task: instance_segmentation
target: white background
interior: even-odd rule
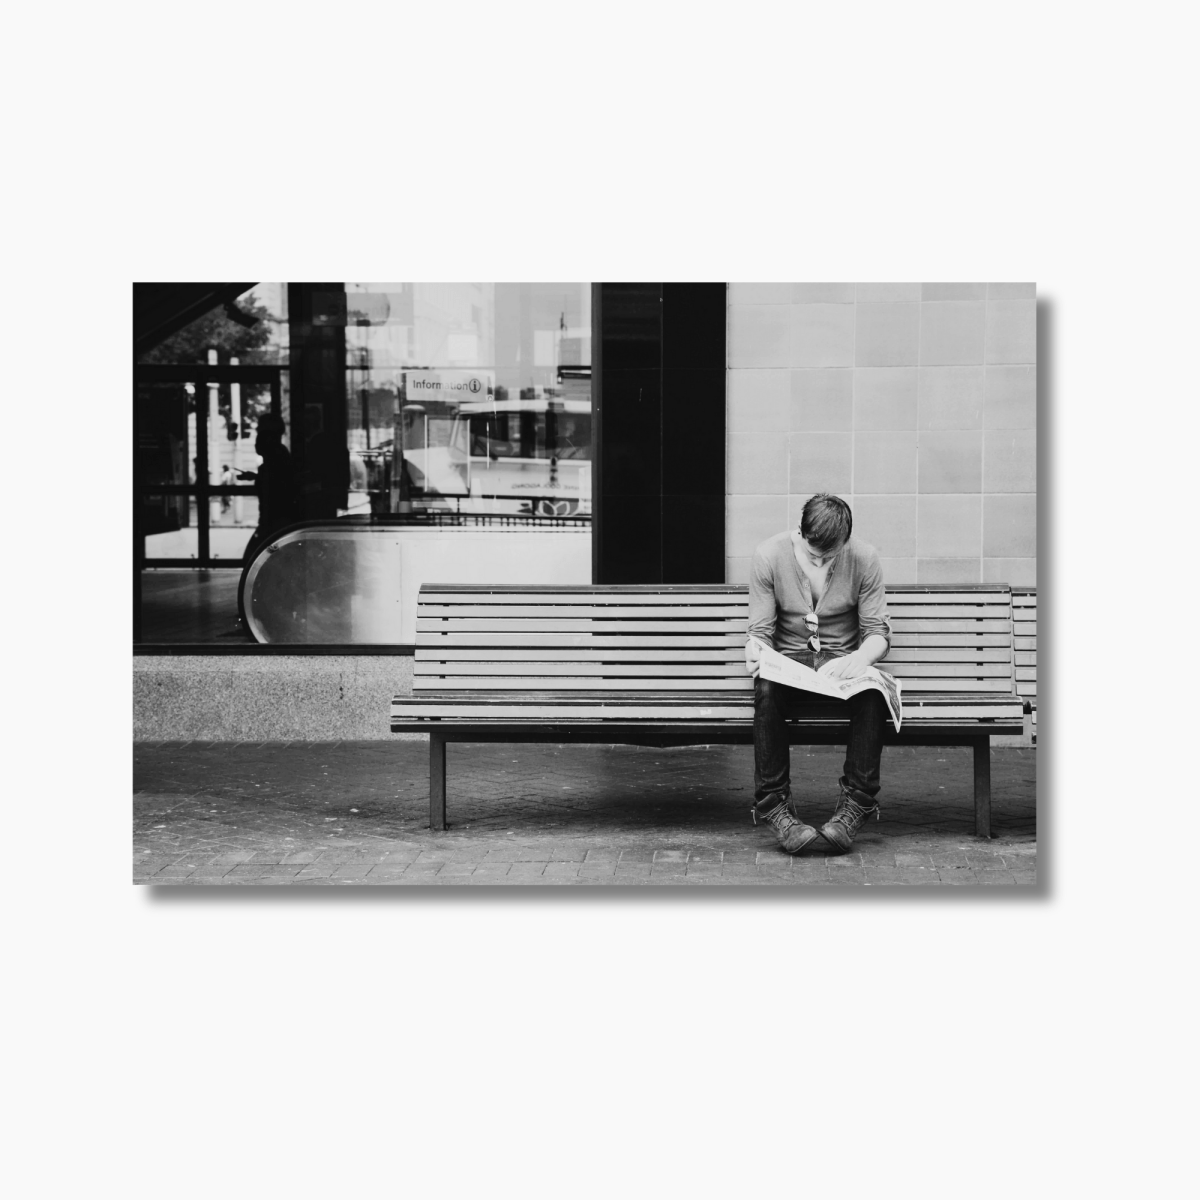
[[[201,5],[24,6],[8,18],[7,461],[5,967],[6,1176],[13,1196],[638,1195],[1180,1196],[1195,1110],[1195,693],[1184,690],[1195,621],[1196,333],[1195,42],[1185,5],[735,4],[304,6],[222,1]],[[130,280],[264,279],[1036,280],[1052,319],[1042,423],[1040,582],[1054,637],[1042,646],[1041,894],[693,893],[502,894],[220,889],[197,897],[130,886],[129,519]],[[1164,672],[1165,699],[1111,674],[1135,662]]]

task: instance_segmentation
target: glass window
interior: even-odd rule
[[[548,519],[588,522],[591,514],[591,285],[585,283],[505,284],[350,283],[346,285],[347,420],[350,484],[346,514],[375,514],[446,523],[484,523],[496,516],[536,524]]]
[[[591,283],[265,283],[219,304],[139,357],[135,373],[137,523],[142,553],[142,640],[408,644],[415,639],[415,599],[422,581],[580,583],[590,582],[592,492]],[[222,285],[145,285],[160,291],[219,289]]]

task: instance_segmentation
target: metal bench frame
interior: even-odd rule
[[[415,676],[413,696],[395,696],[392,707],[391,732],[421,732],[430,738],[430,828],[446,830],[446,747],[449,742],[624,744],[662,747],[709,744],[753,744],[753,692],[730,671],[722,693],[679,692],[670,689],[622,691],[619,679],[607,679],[607,688],[566,691],[527,686],[483,693],[453,682],[438,688],[420,687]],[[1014,687],[1011,595],[1004,585],[889,588],[889,601],[902,597],[912,605],[977,592],[992,618],[999,610],[998,594],[1007,597],[1007,647],[989,647],[990,679],[978,684],[993,689],[988,693],[934,692],[935,680],[903,677],[905,720],[898,735],[889,723],[884,744],[973,748],[975,833],[983,839],[991,836],[990,738],[1023,733],[1024,706]],[[447,618],[447,596],[475,608],[496,599],[536,609],[540,598],[570,596],[594,609],[631,602],[653,603],[653,596],[678,607],[685,620],[690,597],[722,595],[733,605],[746,602],[747,589],[722,585],[591,587],[494,587],[426,584],[422,587],[418,604],[417,669],[437,671],[443,651],[487,650],[487,629],[507,628],[503,622]],[[845,745],[847,722],[836,715],[841,702],[815,699],[810,713],[790,723],[793,745]],[[622,705],[738,708],[740,713],[709,719],[668,719],[614,716],[571,720],[562,710],[584,704],[618,713]],[[485,717],[455,714],[455,709],[497,705],[558,708],[559,716]],[[929,670],[928,663],[892,664],[886,659],[881,665],[896,672]],[[745,621],[728,620],[728,646],[744,636]],[[955,717],[917,716],[923,710],[933,714],[940,706],[957,709]],[[974,707],[1000,715],[973,717],[959,714]],[[508,644],[509,661],[530,671],[533,664],[514,658]],[[971,680],[964,678],[945,686],[966,687]],[[582,657],[579,651],[563,651],[563,657]],[[505,688],[501,671],[495,688]],[[571,610],[558,607],[555,617]]]

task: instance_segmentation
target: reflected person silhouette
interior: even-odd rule
[[[247,546],[243,562],[248,565],[262,545],[280,530],[301,518],[291,454],[282,443],[285,428],[282,419],[272,414],[266,414],[258,420],[254,449],[263,460],[257,472],[239,471],[241,478],[253,480],[258,502],[258,524]]]

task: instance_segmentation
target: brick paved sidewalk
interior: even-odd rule
[[[972,762],[970,750],[889,747],[885,750],[881,819],[868,821],[849,856],[787,855],[777,848],[769,828],[750,823],[753,763],[750,747],[700,747],[666,750],[623,746],[451,745],[448,750],[448,832],[428,830],[428,749],[422,741],[350,743],[140,743],[135,746],[134,881],[154,884],[685,885],[1030,885],[1036,883],[1035,750],[993,750],[993,841],[973,837]],[[793,748],[793,784],[803,818],[819,825],[832,811],[843,753],[836,748]]]

